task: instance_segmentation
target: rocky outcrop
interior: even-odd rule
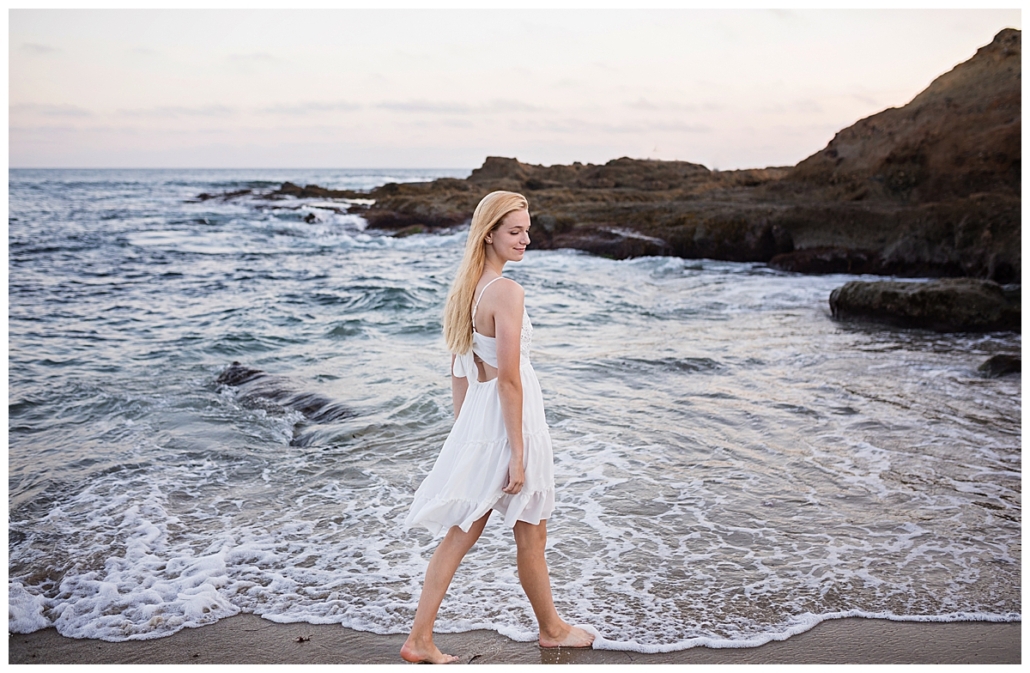
[[[839,247],[820,246],[776,255],[769,260],[769,266],[786,271],[813,274],[831,274],[836,273],[859,274],[880,274],[884,272],[883,266],[876,251],[868,250],[855,250]]]
[[[934,80],[929,87],[902,108],[891,108],[862,120],[838,133],[824,149],[797,164],[784,183],[804,183],[822,188],[830,199],[857,201],[876,197],[914,203],[929,203],[969,197],[974,194],[997,193],[1019,198],[1021,175],[1021,32],[1012,28],[1001,31],[991,43],[979,49],[975,56]]]
[[[248,195],[253,191],[250,189],[241,189],[243,190],[238,190],[216,194],[204,193],[199,194],[194,200],[186,201],[191,203],[202,202],[213,199],[220,199],[226,201],[243,196]]]
[[[1015,287],[1005,288],[993,282],[967,278],[954,278],[925,282],[877,281],[873,282],[852,281],[834,290],[828,298],[833,318],[869,320],[904,327],[921,328],[947,332],[1020,331],[1019,289]]]
[[[453,227],[469,221],[478,201],[490,191],[477,190],[465,180],[442,178],[430,183],[389,183],[375,189],[364,197],[375,199],[374,206],[361,213],[372,228],[398,230],[418,225],[429,228]]]
[[[794,256],[776,260],[773,265],[803,272],[845,271],[855,260],[840,254],[835,265],[823,257],[805,255],[806,249],[834,245],[850,252],[869,256],[868,272],[907,275],[978,276],[1004,283],[1018,282],[1020,275],[1021,99],[1021,32],[1006,28],[972,58],[936,79],[930,86],[903,108],[892,108],[862,120],[838,133],[826,148],[801,162],[770,190],[798,202],[791,230],[798,248]]]
[[[979,366],[978,371],[984,376],[988,378],[996,378],[1021,372],[1021,359],[1017,356],[1000,354],[993,356]]]
[[[815,201],[796,205],[785,215],[782,226],[791,232],[795,245],[794,253],[771,259],[769,265],[784,270],[805,273],[865,273],[919,277],[964,276],[987,278],[1003,283],[1019,282],[1021,264],[1020,200],[1006,195],[979,194],[946,202],[909,205],[875,202],[856,204]]]
[[[317,393],[302,391],[298,392],[288,380],[282,377],[271,375],[263,371],[247,367],[235,361],[220,373],[215,382],[220,385],[230,386],[236,389],[237,399],[246,403],[253,403],[264,400],[298,411],[309,421],[316,423],[326,423],[353,416],[354,412],[339,403]]]
[[[465,224],[482,196],[496,189],[519,191],[529,197],[535,225],[533,248],[571,247],[614,257],[660,254],[770,263],[780,269],[806,273],[873,273],[906,276],[973,276],[1010,284],[1020,278],[1021,32],[1007,28],[971,59],[943,75],[907,105],[875,114],[838,133],[827,147],[793,167],[719,172],[691,162],[617,159],[602,165],[537,166],[502,157],[490,157],[465,180],[446,178],[429,183],[384,185],[364,195],[375,202],[362,212],[372,227],[391,230],[435,229]]]
[[[772,221],[779,206],[755,203],[749,194],[733,192],[783,178],[788,168],[717,172],[692,163],[616,159],[604,165],[537,166],[502,157],[490,157],[465,180],[447,178],[428,183],[385,184],[367,195],[376,202],[363,214],[373,228],[397,230],[420,226],[430,229],[466,224],[482,196],[499,189],[522,192],[530,199],[534,225],[532,247],[542,249],[569,247],[616,258],[661,254],[688,257],[708,257],[741,261],[763,261],[794,248],[788,231]]]
[[[317,185],[309,185],[302,187],[286,181],[278,190],[267,194],[262,198],[271,199],[280,199],[285,197],[306,198],[343,199],[356,199],[367,198],[368,194],[351,190],[336,190],[324,188]]]

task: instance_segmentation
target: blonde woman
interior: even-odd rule
[[[545,557],[546,521],[554,506],[553,458],[540,387],[528,358],[532,326],[524,308],[524,291],[520,285],[501,276],[505,263],[522,261],[529,240],[530,218],[527,200],[520,194],[498,191],[484,197],[474,212],[462,261],[447,300],[444,319],[444,336],[452,357],[452,393],[456,421],[433,468],[417,491],[405,526],[422,525],[435,534],[448,531],[430,560],[411,632],[401,650],[401,657],[410,662],[451,663],[459,658],[442,653],[433,642],[432,633],[436,615],[458,565],[481,534],[493,510],[515,534],[518,576],[538,621],[541,647],[588,647],[594,636],[561,620],[554,607]]]

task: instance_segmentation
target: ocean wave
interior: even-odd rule
[[[335,623],[376,633],[402,633],[409,627],[434,539],[399,527],[415,489],[432,465],[452,423],[447,353],[440,336],[442,308],[465,242],[463,230],[399,238],[366,229],[359,217],[317,199],[276,210],[253,199],[184,203],[198,193],[271,188],[282,179],[348,189],[391,172],[27,172],[11,171],[9,629],[16,634],[53,626],[66,635],[114,640],[155,638],[246,611],[279,622]],[[754,264],[659,258],[614,261],[574,252],[533,250],[505,272],[523,285],[535,327],[533,352],[554,440],[558,497],[547,551],[557,608],[567,620],[596,628],[599,647],[651,652],[697,647],[749,647],[797,634],[826,619],[854,616],[918,621],[1021,620],[1020,376],[984,380],[975,368],[994,352],[1019,353],[1019,335],[948,335],[843,326],[829,318],[825,297],[847,277],[798,277]],[[534,615],[518,583],[511,533],[494,522],[466,559],[440,612],[439,632],[486,628],[519,640],[535,639]],[[269,395],[215,382],[233,359],[282,377]]]

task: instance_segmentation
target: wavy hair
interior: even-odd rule
[[[472,348],[472,325],[471,312],[475,289],[482,275],[485,265],[485,238],[500,226],[501,222],[506,215],[517,210],[528,210],[528,201],[522,194],[504,191],[494,191],[484,197],[477,206],[472,217],[463,257],[447,298],[444,314],[443,333],[449,351],[456,354],[465,354]]]

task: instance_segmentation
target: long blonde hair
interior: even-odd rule
[[[449,351],[458,354],[468,353],[472,346],[472,330],[471,311],[475,290],[484,270],[486,258],[485,247],[485,238],[500,225],[501,221],[508,213],[528,208],[528,201],[522,194],[504,191],[494,191],[484,197],[474,211],[462,260],[448,296],[444,313],[444,336]]]

